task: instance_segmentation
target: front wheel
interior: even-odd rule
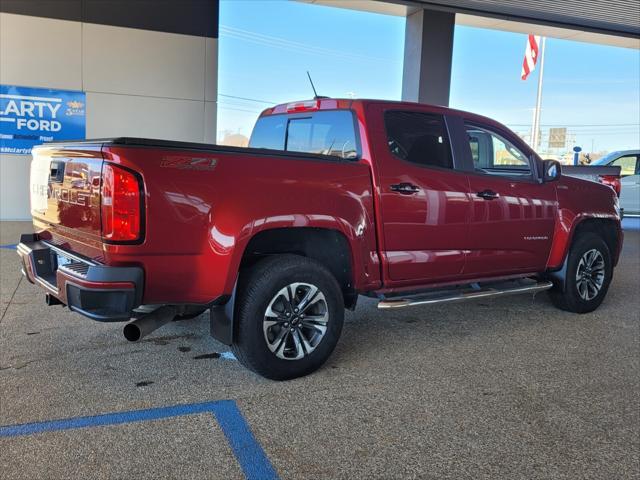
[[[235,355],[244,366],[267,378],[275,380],[286,380],[306,375],[318,369],[328,358],[336,345],[342,329],[344,313],[344,303],[341,290],[332,274],[322,265],[311,259],[294,255],[278,255],[263,260],[242,275],[238,288],[237,306],[235,318],[237,328],[232,349]]]
[[[564,291],[555,288],[549,292],[554,305],[561,309],[577,313],[587,313],[596,309],[602,302],[608,290],[612,277],[613,268],[610,251],[602,238],[594,233],[586,233],[576,240],[569,253]]]

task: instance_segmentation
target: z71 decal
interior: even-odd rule
[[[217,160],[213,158],[181,156],[168,156],[163,158],[160,166],[166,168],[188,169],[195,170],[212,170],[216,167]]]

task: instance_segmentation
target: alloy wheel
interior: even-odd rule
[[[596,297],[604,285],[605,273],[605,261],[601,252],[596,249],[591,249],[584,253],[579,261],[576,273],[576,282],[578,293],[583,300],[589,301]]]
[[[278,358],[286,360],[298,360],[312,353],[321,342],[326,332],[329,319],[328,305],[324,294],[314,285],[307,283],[292,283],[278,291],[269,303],[265,312],[263,322],[264,337],[270,351],[275,354]]]

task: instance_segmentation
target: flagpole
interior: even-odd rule
[[[532,138],[532,148],[537,152],[540,141],[540,121],[541,101],[543,80],[546,37],[542,37],[541,46],[541,52],[539,62],[540,65],[539,72],[536,105],[534,112],[534,116]]]

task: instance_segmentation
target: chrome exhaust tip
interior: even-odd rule
[[[172,306],[163,306],[144,316],[125,325],[123,329],[123,334],[126,339],[131,342],[137,342],[141,340],[146,336],[164,325],[174,319],[177,313],[176,307]]]
[[[48,306],[61,305],[62,305],[62,303],[59,299],[48,293],[46,293],[45,296],[45,302]]]

